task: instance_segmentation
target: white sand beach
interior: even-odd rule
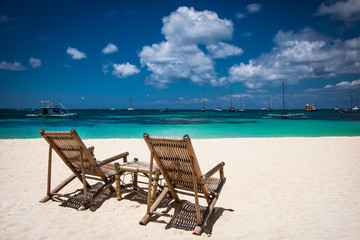
[[[322,137],[318,138],[255,138],[192,140],[193,145],[203,173],[205,173],[219,162],[225,161],[224,173],[227,180],[208,225],[200,237],[193,235],[191,230],[184,230],[171,226],[169,218],[160,218],[143,226],[137,224],[146,212],[146,205],[124,194],[124,199],[118,202],[115,195],[109,196],[99,204],[85,211],[78,211],[74,208],[61,206],[61,202],[51,200],[45,203],[38,202],[46,194],[48,146],[44,139],[28,139],[0,140],[0,239],[163,239],[199,239],[211,236],[211,239],[268,239],[315,240],[320,239],[353,240],[360,239],[360,137]],[[141,161],[149,161],[150,153],[143,139],[96,139],[83,141],[88,146],[95,146],[95,156],[100,160],[126,151],[130,153],[129,159],[136,157]],[[53,171],[53,187],[72,173],[54,152]],[[72,191],[82,187],[79,181],[74,181],[62,191]]]

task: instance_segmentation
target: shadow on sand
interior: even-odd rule
[[[196,209],[195,204],[187,200],[181,200],[178,204],[168,195],[160,204],[158,210],[162,209],[162,213],[170,214],[174,216],[170,221],[165,221],[163,217],[153,216],[151,221],[159,223],[166,224],[165,229],[175,228],[187,231],[193,231],[197,225],[196,220]],[[52,200],[61,203],[59,206],[77,209],[84,204],[84,193],[83,189],[79,189],[64,196],[68,197],[65,199],[57,197],[53,197]],[[147,204],[147,191],[138,191],[127,189],[123,189],[123,197],[122,201],[127,200],[136,202],[143,205]],[[225,211],[233,212],[233,209],[226,209],[219,207],[215,207],[203,230],[204,233],[210,236],[212,233],[213,228],[218,219],[222,216]],[[112,192],[108,189],[95,201],[93,205],[89,207],[90,211],[94,212],[101,207],[106,200],[116,197],[116,193]],[[88,194],[91,198],[103,184],[99,182],[88,188]],[[200,206],[201,216],[205,211],[207,207]],[[120,200],[119,204],[121,204]]]
[[[164,217],[153,216],[151,221],[159,223],[166,224],[165,229],[175,228],[187,231],[193,231],[197,224],[196,219],[196,209],[195,204],[187,200],[181,200],[178,204],[170,197],[166,197],[160,204],[158,208],[159,210],[162,208],[162,213],[170,214],[174,216],[173,218],[167,218],[171,220],[166,222]],[[233,212],[233,209],[226,209],[219,207],[215,207],[204,228],[203,233],[210,236],[212,233],[213,228],[218,219],[222,216],[225,211]],[[140,204],[147,204],[147,198],[145,193],[132,191],[127,191],[129,193],[125,195],[123,199],[125,199],[138,202]],[[202,216],[206,209],[204,206],[200,206],[201,216]],[[144,216],[146,213],[144,211]]]
[[[54,196],[51,200],[56,202],[60,202],[60,206],[64,207],[77,209],[77,210],[85,203],[84,198],[84,190],[82,189],[78,189],[73,192],[68,193],[63,195],[66,197],[58,197]],[[108,189],[101,195],[100,195],[88,209],[89,210],[93,212],[100,208],[103,203],[107,200],[111,198],[116,197],[116,192],[112,192]],[[91,199],[96,192],[103,186],[103,183],[99,182],[91,186],[91,188],[88,188],[88,198]]]

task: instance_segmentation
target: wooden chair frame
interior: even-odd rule
[[[47,187],[47,195],[39,201],[42,203],[46,202],[55,196],[64,197],[67,196],[58,192],[65,187],[69,183],[76,178],[83,184],[84,190],[84,204],[77,210],[84,210],[91,206],[97,198],[103,194],[108,189],[115,193],[115,189],[112,185],[115,180],[115,174],[114,165],[110,163],[121,158],[125,161],[129,153],[125,152],[102,161],[97,161],[94,155],[94,147],[87,148],[75,130],[74,128],[69,131],[54,131],[52,132],[41,129],[39,132],[42,137],[48,142],[49,146],[48,168]],[[74,173],[67,178],[57,186],[51,190],[52,155],[52,154],[53,149],[69,168]],[[89,202],[88,193],[88,189],[92,186],[85,180],[87,178],[104,182],[104,184],[92,197]]]
[[[192,233],[200,236],[215,206],[217,200],[224,185],[226,180],[224,176],[223,168],[225,164],[224,162],[219,163],[207,173],[202,176],[200,169],[194,150],[191,143],[190,137],[186,135],[182,138],[156,137],[150,137],[147,133],[143,133],[143,137],[151,152],[150,163],[150,173],[148,189],[148,193],[147,212],[139,223],[145,226],[150,220],[152,215],[160,216],[177,217],[168,214],[155,212],[159,205],[169,192],[176,202],[181,202],[177,193],[194,196],[195,197],[196,217],[197,225]],[[165,188],[153,204],[150,200],[151,196],[152,177],[151,176],[154,159],[161,172],[166,182]],[[207,207],[202,217],[200,212],[199,197],[205,198],[207,203]],[[210,177],[219,171],[220,178]],[[211,184],[211,190],[209,189]]]
[[[122,188],[129,188],[137,191],[140,190],[142,192],[143,188],[138,186],[138,183],[148,184],[145,182],[139,182],[138,179],[138,174],[140,174],[144,177],[148,177],[150,173],[149,170],[150,168],[148,162],[143,162],[136,160],[129,162],[124,162],[123,164],[115,163],[116,183],[116,192],[118,201],[122,200]],[[153,166],[153,170],[152,172],[154,183],[151,197],[153,203],[156,195],[160,177],[161,174],[159,169]],[[130,173],[132,177],[132,182],[128,183],[121,184],[120,175],[126,176],[126,173]]]

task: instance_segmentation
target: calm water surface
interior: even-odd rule
[[[315,112],[292,111],[291,113],[304,113],[303,118],[291,119],[284,119],[268,118],[268,111],[250,110],[243,112],[216,112],[211,110],[203,112],[199,110],[175,110],[163,113],[158,110],[137,110],[130,112],[123,110],[71,110],[79,115],[75,118],[64,119],[30,118],[24,115],[33,112],[27,111],[0,110],[0,139],[21,138],[39,138],[39,129],[44,129],[50,131],[67,131],[74,127],[83,139],[97,138],[142,138],[142,133],[147,132],[151,135],[180,137],[187,133],[193,138],[201,139],[216,138],[259,137],[306,137],[329,136],[360,136],[360,113],[344,114],[334,112],[330,110],[322,110]],[[273,111],[270,113],[282,113],[279,111]]]

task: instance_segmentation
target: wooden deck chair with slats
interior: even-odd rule
[[[59,191],[76,178],[80,180],[83,185],[84,198],[79,200],[80,202],[78,210],[84,210],[91,206],[97,198],[103,194],[108,189],[115,193],[115,189],[112,185],[115,180],[115,171],[113,161],[122,158],[125,162],[129,152],[125,152],[102,161],[97,161],[94,155],[94,147],[87,148],[75,130],[74,128],[69,131],[44,131],[42,128],[39,132],[42,137],[48,142],[49,146],[48,171],[47,188],[47,195],[39,201],[43,203],[46,202],[55,196],[58,197],[67,197],[67,195],[59,193]],[[71,175],[51,191],[51,177],[52,155],[52,150],[54,150],[74,174]],[[98,190],[96,190],[93,194],[89,191],[91,187],[86,179],[91,179],[105,182]]]
[[[153,204],[150,202],[151,186],[151,176],[149,177],[147,211],[144,217],[138,222],[142,225],[146,225],[150,220],[153,215],[160,216],[166,216],[174,218],[178,217],[164,213],[156,212],[156,210],[169,191],[176,202],[180,202],[178,194],[190,195],[195,197],[196,219],[181,219],[185,221],[196,221],[196,226],[192,234],[200,235],[210,216],[224,184],[226,180],[223,173],[224,162],[220,163],[203,176],[201,173],[200,168],[191,143],[190,137],[186,135],[182,138],[155,137],[151,137],[145,132],[143,136],[151,152],[150,167],[150,174],[152,171],[153,159],[154,159],[162,174],[166,182],[165,188]],[[207,209],[201,214],[199,202],[199,197],[205,198],[207,203]],[[221,177],[217,178],[212,177],[217,171]]]

